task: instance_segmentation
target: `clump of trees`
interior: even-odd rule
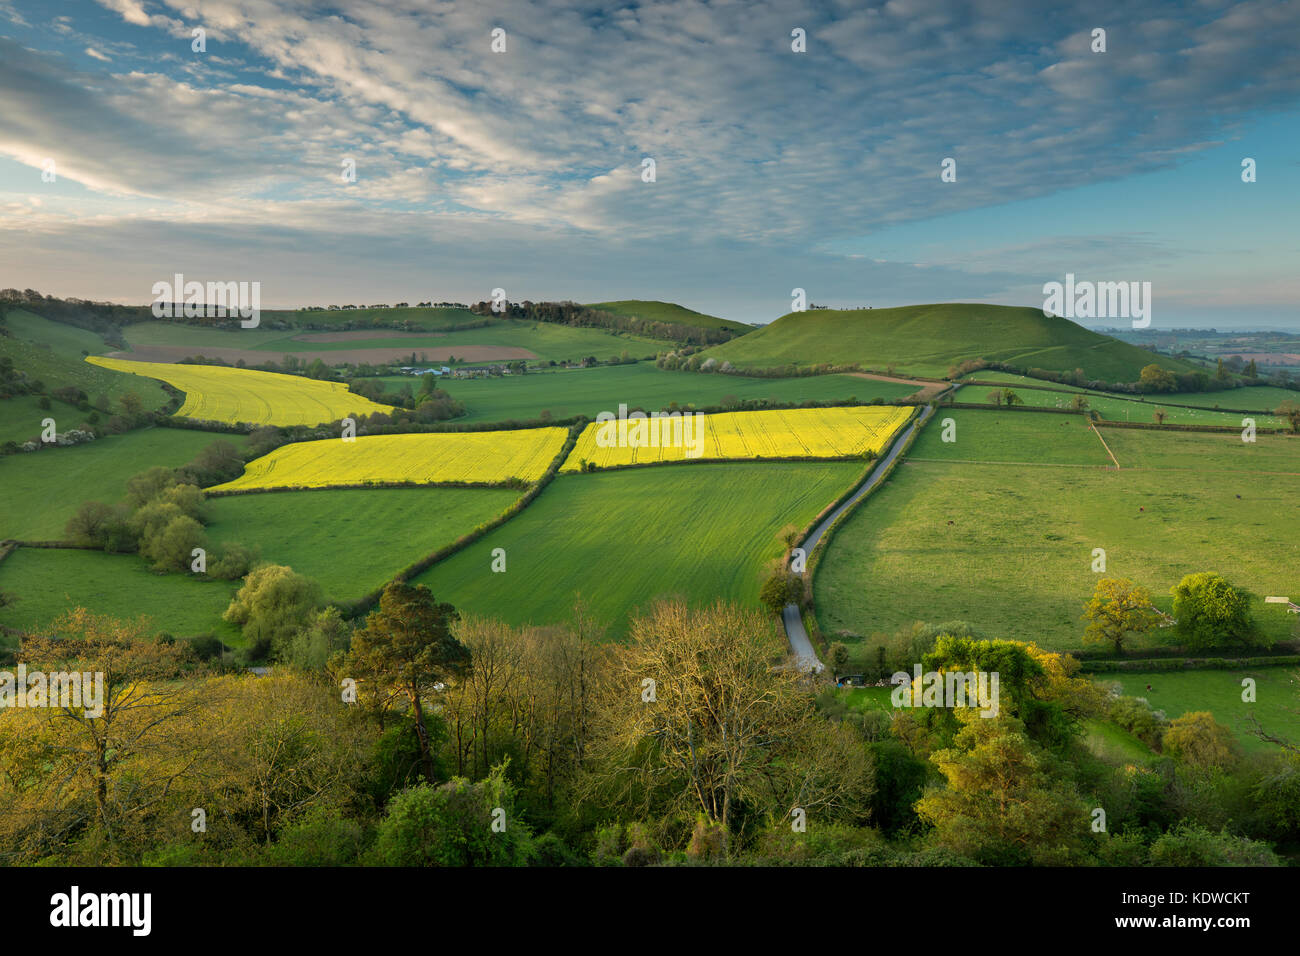
[[[0,708],[0,861],[6,864],[147,865],[649,866],[715,864],[904,866],[1025,865],[1279,865],[1272,844],[1300,839],[1300,770],[1296,744],[1260,727],[1276,754],[1252,754],[1205,711],[1168,719],[1144,700],[1109,691],[1080,675],[1075,659],[1018,641],[981,639],[960,622],[901,629],[890,652],[937,673],[993,671],[1001,677],[997,714],[976,707],[868,708],[789,667],[788,648],[772,620],[757,608],[661,602],[633,620],[626,641],[609,643],[581,605],[563,626],[519,627],[462,615],[422,587],[396,582],[355,632],[306,580],[281,567],[253,572],[237,597],[237,619],[249,640],[267,640],[281,662],[262,677],[213,669],[187,643],[151,637],[147,625],[73,611],[43,636],[23,639],[18,658],[31,669],[104,673],[104,708]],[[1094,755],[1083,731],[1097,720],[1111,720],[1152,750],[1148,760],[1107,761]],[[1105,829],[1094,828],[1098,807],[1106,811]]]
[[[178,470],[158,465],[127,480],[126,499],[121,505],[89,500],[78,507],[65,525],[65,534],[76,544],[112,552],[136,552],[159,572],[192,572],[227,580],[239,578],[248,572],[258,558],[254,551],[237,543],[228,543],[217,553],[212,553],[204,528],[206,517],[204,496],[198,484],[227,480],[240,474],[244,463],[234,446],[218,440]],[[201,562],[195,555],[202,551]]]

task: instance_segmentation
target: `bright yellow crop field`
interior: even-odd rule
[[[492,483],[517,478],[532,482],[540,478],[562,449],[568,434],[565,428],[554,427],[504,431],[360,436],[352,441],[336,439],[291,443],[247,464],[243,476],[216,488],[249,490],[290,487],[307,488],[337,485],[362,485],[367,482],[462,483]]]
[[[910,407],[860,406],[846,407],[748,411],[699,415],[692,420],[650,419],[639,425],[634,421],[594,422],[586,427],[560,472],[580,472],[583,459],[601,467],[692,459],[834,458],[864,455],[867,451],[880,452],[913,411]]]
[[[218,366],[151,363],[88,355],[87,362],[112,369],[161,380],[184,392],[187,398],[177,414],[182,417],[231,423],[240,422],[286,426],[328,423],[348,416],[393,411],[390,407],[349,392],[345,384],[276,373]]]

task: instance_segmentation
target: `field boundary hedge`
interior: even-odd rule
[[[1242,430],[1240,426],[1232,425],[1217,425],[1186,423],[1173,423],[1161,424],[1141,422],[1125,422],[1098,418],[1093,420],[1093,424],[1104,427],[1167,431],[1198,432],[1221,434],[1239,434]],[[1284,427],[1256,427],[1256,434],[1288,434],[1290,430]],[[1262,415],[1268,413],[1249,413]]]
[[[739,458],[735,457],[723,458],[685,458],[668,461],[638,462],[625,463],[595,468],[588,471],[572,471],[565,474],[597,474],[636,469],[700,463],[715,464],[793,463],[824,462],[846,462],[864,460],[861,454],[839,456],[765,457]],[[878,456],[870,460],[869,467],[877,460]]]
[[[869,460],[861,473],[845,490],[815,516],[799,533],[797,541],[802,543],[827,516],[847,500],[867,481],[877,465],[882,455],[888,452],[890,446],[887,446]],[[905,430],[917,418],[915,406],[912,415],[897,428],[895,436]],[[788,567],[790,556],[788,550],[785,557],[785,566]]]
[[[478,488],[526,490],[532,483],[507,479],[499,482],[447,482],[384,481],[370,480],[360,483],[301,486],[288,485],[268,487],[225,489],[203,489],[205,497],[214,498],[254,494],[343,490],[367,490],[429,488]]]
[[[804,577],[805,599],[801,614],[811,641],[815,640],[825,650],[825,643],[816,614],[813,593],[813,583],[815,574],[826,549],[844,522],[851,516],[887,482],[921,433],[923,427],[919,424],[904,438],[896,438],[894,442],[903,441],[897,453],[878,480],[852,507],[848,508],[833,522],[829,525],[811,554],[807,555],[807,560]],[[849,490],[848,497],[856,492],[862,483],[857,483]],[[888,455],[893,444],[881,450],[881,456]]]
[[[1193,658],[1189,657],[1173,658],[1151,658],[1116,661],[1098,660],[1085,660],[1080,662],[1080,673],[1121,673],[1129,671],[1169,671],[1215,669],[1237,669],[1290,666],[1300,665],[1300,655],[1275,655],[1238,658]]]
[[[993,410],[999,411],[1022,412],[1020,411],[1078,415],[1085,414],[1077,409],[1060,408],[1041,406],[1018,405],[1014,406],[1003,405],[999,406],[986,403],[944,402],[940,406],[945,409]]]
[[[585,418],[582,422],[570,426],[568,438],[541,478],[518,499],[498,516],[481,524],[449,544],[441,547],[419,559],[397,573],[391,581],[353,601],[337,606],[350,619],[355,618],[376,606],[384,588],[394,581],[407,581],[473,544],[524,510],[557,476],[559,468],[573,450],[586,424]]]

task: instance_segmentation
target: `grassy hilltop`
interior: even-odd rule
[[[955,303],[863,310],[815,310],[788,314],[749,334],[709,349],[707,354],[742,368],[768,368],[791,365],[858,363],[867,368],[883,369],[892,364],[898,372],[941,377],[955,363],[978,358],[1055,371],[1083,369],[1090,378],[1112,381],[1137,381],[1141,368],[1154,362],[1172,371],[1190,371],[1190,364],[1150,352],[1087,329],[1063,318],[1044,316],[1040,309],[967,303]]]
[[[718,328],[741,334],[752,331],[752,326],[695,311],[675,303],[641,300],[622,300],[587,304],[590,309],[657,322],[681,324],[701,328]]]

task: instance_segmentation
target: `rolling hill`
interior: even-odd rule
[[[623,300],[585,304],[586,308],[657,322],[680,324],[701,328],[720,328],[739,334],[753,331],[753,327],[745,324],[698,312],[674,303],[642,300]]]
[[[864,310],[815,310],[788,314],[749,334],[711,348],[705,354],[742,368],[771,368],[788,365],[841,364],[857,363],[866,369],[887,370],[927,376],[943,376],[955,363],[980,358],[1025,367],[1067,372],[1081,367],[1090,378],[1111,381],[1137,381],[1141,368],[1154,362],[1172,371],[1191,371],[1195,367],[1182,361],[1161,356],[1087,329],[1063,318],[1043,315],[1041,309],[958,302]]]

